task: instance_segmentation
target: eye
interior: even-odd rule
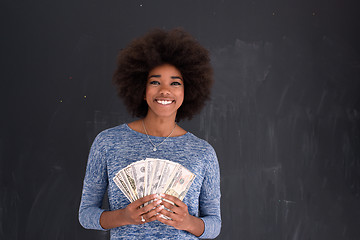
[[[148,83],[151,85],[160,85],[160,82],[158,81],[152,81]]]
[[[176,81],[177,82],[172,82],[171,85],[179,86],[182,85],[181,83]]]

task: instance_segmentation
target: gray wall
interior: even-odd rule
[[[360,240],[360,51],[360,15],[357,1],[310,1],[250,0],[157,1],[119,0],[39,1],[4,0],[1,4],[1,54],[0,183],[0,239],[106,239],[107,233],[82,229],[77,220],[77,214],[88,151],[92,140],[101,130],[132,120],[119,100],[111,83],[117,52],[132,39],[155,27],[169,29],[180,25],[194,35],[211,53],[216,79],[212,99],[202,113],[191,121],[181,123],[183,127],[211,143],[217,151],[221,169],[222,208],[223,226],[219,239],[276,240]]]

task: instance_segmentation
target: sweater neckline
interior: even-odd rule
[[[136,131],[129,127],[127,123],[124,123],[124,124],[130,132],[131,132],[139,136],[146,137],[147,137],[147,135],[143,133]],[[168,140],[175,139],[173,140],[177,139],[181,139],[186,137],[191,134],[188,130],[185,134],[179,136],[171,137],[171,135],[168,139]],[[160,137],[156,136],[148,135],[150,138],[155,139],[163,139],[167,137]]]

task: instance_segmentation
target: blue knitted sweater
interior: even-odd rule
[[[99,223],[100,216],[105,209],[101,208],[106,189],[108,193],[110,210],[125,208],[130,202],[116,185],[112,179],[119,170],[134,162],[148,158],[166,159],[181,164],[195,174],[195,179],[183,201],[188,207],[189,214],[201,218],[205,224],[205,231],[199,238],[214,238],[219,234],[221,226],[220,205],[220,181],[218,161],[214,150],[210,144],[188,132],[184,135],[176,137],[171,137],[158,147],[156,153],[146,135],[132,130],[126,123],[104,131],[95,138],[90,151],[83,187],[82,197],[79,212],[79,221],[84,228],[91,229],[104,230]],[[197,237],[186,231],[178,230],[171,226],[166,225],[158,221],[154,221],[140,225],[128,225],[110,229],[111,240],[120,239],[197,239]],[[156,146],[166,138],[149,136]]]

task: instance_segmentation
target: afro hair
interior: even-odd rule
[[[210,92],[213,81],[213,71],[210,62],[209,52],[203,47],[188,33],[181,29],[177,28],[169,31],[158,29],[152,30],[142,37],[134,40],[124,49],[118,54],[117,68],[113,76],[113,82],[116,87],[118,95],[122,98],[129,112],[134,116],[142,118],[146,116],[149,107],[144,99],[148,74],[152,69],[166,63],[173,65],[180,71],[183,77],[184,87],[184,100],[177,112],[176,120],[179,121],[186,118],[191,119],[195,114],[199,113],[207,101],[210,97]]]

